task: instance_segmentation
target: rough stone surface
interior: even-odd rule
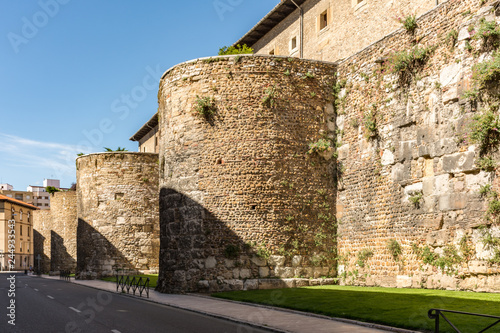
[[[159,238],[158,199],[158,154],[145,153],[115,152],[85,155],[77,159],[78,243],[78,277],[82,279],[113,275],[120,270],[146,272],[158,272]]]
[[[34,211],[35,253],[35,265],[38,265],[37,256],[41,256],[40,264],[42,272],[58,272],[61,270],[68,270],[75,273],[77,257],[77,204],[75,191],[68,191],[64,192],[57,192],[51,195],[51,207],[48,211]]]
[[[485,215],[489,199],[478,194],[480,187],[489,184],[498,189],[495,172],[480,171],[476,163],[479,157],[478,149],[468,137],[474,112],[481,112],[481,105],[474,111],[468,100],[460,95],[472,85],[469,81],[474,65],[488,58],[489,53],[482,48],[480,41],[469,37],[470,26],[478,26],[481,19],[488,15],[487,19],[500,22],[500,18],[481,8],[479,2],[466,0],[460,1],[451,0],[441,4],[418,19],[415,34],[399,31],[387,36],[369,47],[339,63],[339,80],[346,80],[346,93],[338,112],[343,114],[343,121],[337,124],[341,134],[337,140],[343,144],[339,160],[345,170],[337,194],[337,215],[341,220],[338,231],[339,275],[342,284],[459,289],[482,291],[497,291],[500,287],[494,247],[483,245],[487,236],[498,237],[497,226],[486,220]],[[420,48],[433,47],[432,53],[424,64],[416,70],[408,81],[402,80],[400,74],[386,71],[379,59],[390,59],[393,50],[409,50],[414,47],[416,40]],[[443,269],[431,264],[424,264],[422,254],[425,249],[444,260],[449,260],[454,252],[461,258]],[[364,119],[368,106],[376,114],[377,136],[367,140]],[[395,259],[388,247],[391,240],[397,241],[403,253]],[[445,36],[454,29],[459,32],[458,40],[452,48]],[[359,256],[363,253],[373,254],[363,258],[361,265]],[[467,51],[466,42],[471,44],[473,52]]]
[[[160,205],[161,239],[159,290],[163,292],[199,291],[207,286],[198,282],[208,280],[208,291],[243,288],[245,284],[228,281],[269,277],[280,278],[314,277],[314,267],[323,267],[326,275],[336,275],[333,257],[335,228],[334,207],[335,197],[326,193],[334,187],[334,173],[335,159],[315,153],[308,154],[310,144],[322,138],[334,138],[335,118],[332,108],[332,86],[334,82],[335,64],[274,57],[248,56],[232,56],[193,61],[179,65],[168,71],[161,80],[159,96],[160,138]],[[214,114],[208,118],[198,114],[195,107],[202,98],[214,100]],[[283,282],[259,282],[258,288],[266,288],[273,283],[281,286]]]

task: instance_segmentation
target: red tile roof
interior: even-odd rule
[[[0,201],[7,201],[16,204],[24,206],[28,208],[31,208],[37,210],[35,209],[39,209],[38,208],[32,205],[22,201],[5,196],[0,194]]]

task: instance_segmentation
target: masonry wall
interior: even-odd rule
[[[488,2],[481,7],[478,1],[465,0],[459,1],[450,0],[420,18],[414,35],[402,30],[390,35],[339,64],[339,83],[346,82],[339,95],[337,124],[340,131],[339,166],[344,171],[339,183],[337,199],[337,213],[339,220],[339,276],[344,284],[460,289],[482,291],[500,291],[497,251],[491,239],[497,239],[500,233],[496,218],[486,213],[491,198],[478,192],[488,184],[497,190],[498,182],[495,171],[479,169],[478,162],[480,157],[485,157],[478,144],[469,138],[474,116],[484,114],[488,104],[486,99],[475,102],[464,93],[475,84],[471,79],[473,65],[488,60],[492,53],[490,48],[479,39],[472,37],[478,29],[481,18],[499,23],[499,13],[491,6],[499,2]],[[417,44],[420,49],[429,47],[432,51],[427,59],[417,64],[411,74],[402,69],[391,72],[394,67],[395,52],[412,50]],[[370,121],[375,122],[375,131],[370,131]],[[401,248],[401,253],[395,252],[396,242]],[[498,116],[498,105],[493,110]],[[481,94],[488,94],[487,88]]]
[[[158,272],[159,239],[158,206],[158,154],[148,153],[114,152],[113,153],[91,154],[77,158],[77,179],[78,225],[77,235],[78,239],[77,260],[78,277],[82,279],[108,276],[123,271]]]
[[[51,195],[51,206],[50,210],[51,220],[51,271],[68,270],[75,273],[77,257],[77,226],[78,222],[77,215],[77,198],[76,191],[66,191],[64,192],[57,192]]]
[[[49,210],[37,210],[33,212],[33,242],[35,263],[34,266],[36,268],[40,268],[41,272],[47,273],[51,270],[51,234],[52,222],[50,212]],[[38,255],[40,255],[40,261],[37,260]],[[40,267],[37,266],[40,262]]]
[[[335,225],[334,210],[334,196],[327,196],[326,191],[334,187],[334,166],[331,148],[322,157],[315,153],[308,154],[309,144],[323,138],[327,141],[332,137],[335,120],[331,98],[335,69],[333,64],[275,57],[247,56],[230,56],[196,60],[178,65],[166,72],[161,80],[159,96],[160,132],[160,206],[161,240],[159,290],[163,292],[207,291],[265,288],[330,283],[333,279],[313,280],[308,279],[335,276],[335,265],[333,261]],[[203,105],[214,114],[204,116],[196,108]]]
[[[356,0],[308,0],[302,6],[304,13],[304,58],[328,61],[336,61],[349,56],[357,52],[401,27],[398,18],[404,18],[411,14],[420,15],[435,7],[436,0],[397,0],[388,2],[383,0],[363,0],[358,5]],[[300,39],[300,15],[297,9],[252,46],[256,54],[268,54],[272,49],[278,55],[299,57]],[[327,27],[321,30],[319,28],[319,15],[328,10],[329,22]],[[293,37],[297,38],[297,48],[294,52],[290,46]]]
[[[51,209],[46,211],[35,211],[33,215],[34,223],[34,232],[35,264],[38,265],[37,255],[40,254],[41,258],[40,265],[43,273],[58,272],[61,270],[68,270],[75,273],[77,257],[77,208],[76,191],[66,191],[64,192],[57,192],[51,195]]]

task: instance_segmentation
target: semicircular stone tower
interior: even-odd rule
[[[257,56],[224,56],[187,62],[169,69],[162,78],[159,92],[160,156],[160,219],[161,233],[159,291],[166,292],[207,291],[280,287],[310,284],[308,279],[335,276],[335,160],[334,156],[335,115],[332,103],[336,64],[292,58]]]
[[[158,272],[159,238],[158,197],[158,153],[113,152],[85,155],[77,159],[78,244],[77,255],[77,274],[80,279],[96,278],[113,275],[122,270],[145,272]]]

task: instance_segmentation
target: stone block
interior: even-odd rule
[[[260,257],[256,256],[252,256],[251,261],[251,262],[260,267],[262,266],[266,266],[267,265],[267,261],[264,259]]]
[[[462,67],[461,63],[456,63],[454,62],[449,65],[444,67],[440,72],[440,78],[439,78],[441,86],[442,87],[444,88],[450,85],[456,84],[460,78],[462,73]]]
[[[298,278],[300,279],[296,279],[296,287],[300,287],[309,286],[310,284],[310,280],[308,279]]]
[[[214,258],[216,257],[211,256],[209,257],[205,260],[205,267],[208,268],[215,268],[217,263],[216,259]]]
[[[397,275],[396,280],[396,284],[397,288],[410,288],[412,285],[412,279],[410,276],[406,275]]]
[[[297,267],[301,265],[303,257],[299,255],[295,255],[297,256],[293,256],[292,261],[292,265],[293,267]]]
[[[275,289],[284,288],[288,287],[284,280],[278,279],[259,279],[258,282],[258,289]]]
[[[394,155],[390,150],[386,149],[385,149],[381,158],[381,164],[385,166],[385,165],[389,165],[394,164],[395,160]]]
[[[466,207],[467,203],[467,196],[464,195],[460,193],[455,193],[451,194],[447,194],[438,196],[438,209],[442,211],[459,210],[463,209]]]
[[[252,276],[251,271],[250,269],[241,269],[240,272],[240,278],[243,279],[247,279],[251,277]]]
[[[249,280],[245,280],[243,284],[243,290],[255,290],[259,289],[259,281],[256,279],[247,279]]]
[[[478,169],[475,165],[475,153],[471,151],[467,152],[459,153],[443,156],[442,161],[442,166],[444,171],[450,173],[459,173],[463,172],[474,171]]]
[[[283,266],[285,263],[286,258],[284,256],[272,255],[271,254],[268,261],[269,265],[276,266]]]
[[[444,92],[442,96],[443,103],[446,104],[458,101],[459,100],[459,96],[458,89],[455,85],[454,87],[451,87]]]
[[[467,26],[460,29],[457,39],[458,42],[471,39],[471,36],[469,32],[468,33],[468,28]]]
[[[259,267],[259,276],[262,278],[270,277],[269,276],[270,271],[268,267]]]

